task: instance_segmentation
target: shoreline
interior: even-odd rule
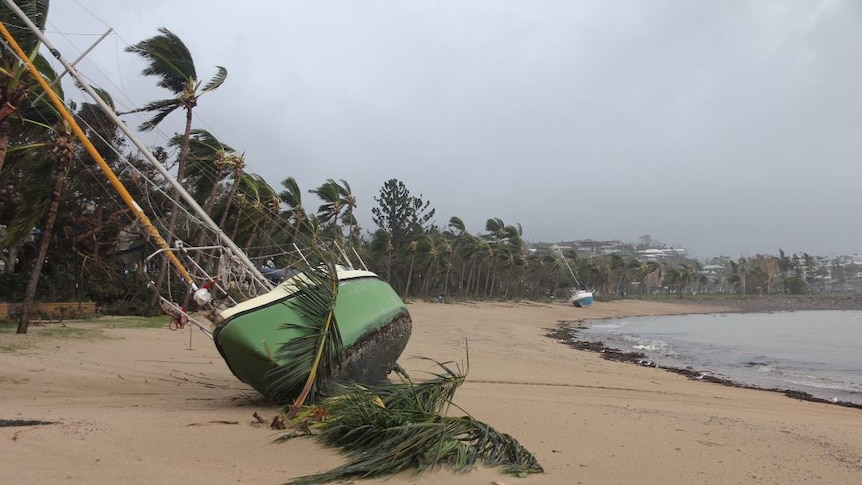
[[[715,309],[715,314],[740,313],[769,313],[807,311],[862,311],[862,295],[847,294],[799,295],[773,295],[722,296],[710,295],[705,296],[655,301],[665,301],[670,304],[692,304]],[[557,322],[557,328],[548,330],[547,336],[565,342],[574,349],[598,354],[607,360],[637,365],[644,365],[645,354],[607,347],[603,344],[577,339],[577,328],[588,322],[582,319],[569,322]],[[661,370],[682,375],[692,380],[705,381],[732,387],[777,393],[793,399],[859,409],[862,409],[862,404],[845,401],[834,401],[814,396],[808,392],[789,389],[759,387],[738,382],[731,379],[715,377],[707,372],[693,369],[662,365]],[[607,320],[621,317],[590,319],[589,322]],[[564,324],[577,324],[575,328],[561,328]]]
[[[563,321],[557,323],[556,328],[548,329],[547,337],[563,342],[575,350],[599,354],[601,358],[611,361],[643,366],[659,368],[664,371],[679,374],[696,381],[703,381],[738,388],[778,393],[792,399],[826,404],[858,409],[862,409],[862,404],[845,401],[834,401],[823,398],[817,397],[808,392],[789,389],[760,387],[746,384],[726,378],[722,378],[712,375],[707,371],[697,370],[692,367],[661,366],[646,360],[647,355],[639,352],[630,352],[607,346],[600,342],[577,339],[578,332],[584,323]],[[794,311],[811,311],[809,310],[790,310]],[[610,319],[601,319],[592,321],[601,321]]]
[[[789,311],[852,310],[862,311],[862,294],[817,294],[795,295],[772,294],[768,295],[698,295],[694,296],[654,299],[646,298],[633,300],[640,301],[654,301],[667,303],[672,305],[677,304],[695,305],[705,307],[717,307],[716,313],[767,313]]]

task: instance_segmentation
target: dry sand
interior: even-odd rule
[[[547,472],[521,479],[480,468],[462,476],[443,470],[359,483],[476,484],[731,484],[862,483],[862,410],[796,400],[777,393],[729,387],[685,378],[679,374],[600,359],[596,354],[577,351],[543,336],[557,321],[640,315],[711,312],[718,308],[649,301],[601,302],[582,310],[566,304],[502,303],[459,304],[411,303],[415,331],[401,363],[415,379],[434,368],[418,356],[463,363],[469,343],[470,373],[457,398],[462,408],[501,431],[509,433],[535,454]],[[57,324],[33,327],[31,336],[0,335],[0,419],[38,419],[56,424],[0,428],[1,484],[277,484],[300,475],[325,471],[343,462],[338,454],[307,439],[274,444],[277,433],[252,423],[254,411],[269,419],[279,411],[234,378],[204,334],[162,329],[105,328],[105,322],[69,324],[99,330],[72,339],[48,335]]]

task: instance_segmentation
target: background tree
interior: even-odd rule
[[[50,147],[51,158],[54,162],[52,173],[52,186],[48,200],[47,214],[41,236],[39,251],[36,257],[26,289],[19,322],[16,333],[22,334],[27,332],[38,285],[52,239],[60,202],[66,182],[66,175],[74,159],[77,146],[77,141],[71,131],[70,125],[64,120],[57,125],[55,138]]]
[[[396,179],[389,179],[382,187],[378,196],[374,198],[378,205],[372,208],[372,221],[381,229],[387,232],[393,245],[397,249],[402,248],[421,234],[437,229],[431,223],[436,210],[430,207],[430,201],[424,201],[421,196],[412,196],[404,183]]]
[[[294,177],[289,177],[280,182],[285,189],[279,193],[279,197],[286,207],[285,216],[290,222],[291,228],[292,242],[297,242],[301,232],[307,221],[307,216],[302,197],[302,193],[297,182]]]
[[[405,295],[410,291],[412,276],[411,267],[416,255],[416,249],[413,244],[419,240],[422,235],[438,232],[437,228],[430,222],[435,213],[429,201],[425,201],[420,197],[412,196],[404,183],[392,178],[384,184],[378,196],[374,198],[378,205],[372,208],[372,219],[380,231],[385,232],[388,236],[388,242],[386,246],[379,244],[375,245],[377,259],[384,257],[379,251],[391,245],[393,255],[390,284],[397,288],[403,288]],[[382,240],[382,236],[376,236],[374,240]]]
[[[344,236],[339,225],[339,221],[347,204],[344,194],[349,193],[349,185],[342,180],[344,187],[332,179],[328,179],[316,189],[309,190],[309,192],[318,196],[323,202],[319,207],[316,215],[318,220],[323,226],[324,232],[330,236],[335,243],[340,244]]]

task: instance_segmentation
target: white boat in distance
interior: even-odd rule
[[[563,260],[573,279],[575,286],[571,289],[569,301],[576,307],[585,307],[593,303],[594,297],[593,292],[587,290],[581,285],[561,249],[559,245],[555,242],[554,246]]]
[[[590,305],[593,301],[593,293],[584,289],[580,288],[574,288],[571,293],[570,300],[574,306],[579,307],[584,307]]]

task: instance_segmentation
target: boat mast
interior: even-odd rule
[[[52,54],[100,107],[143,154],[148,161],[157,169],[181,196],[183,200],[191,207],[208,228],[214,231],[220,240],[243,265],[247,267],[259,284],[266,288],[271,289],[273,285],[260,271],[248,257],[239,247],[210,217],[185,189],[153,155],[137,137],[116,114],[112,108],[108,106],[72,64],[68,62],[38,28],[12,0],[2,0],[20,18],[49,50]],[[46,92],[51,89],[45,85]]]
[[[564,262],[574,281],[577,287],[580,288],[581,286],[574,272],[568,262],[566,258],[559,245],[555,241],[554,245]]]

